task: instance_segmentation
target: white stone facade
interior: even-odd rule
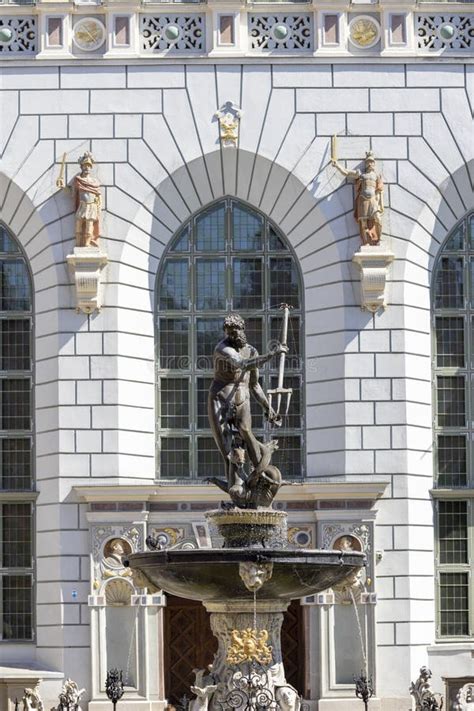
[[[0,73],[0,218],[21,244],[30,263],[34,288],[36,465],[38,495],[36,512],[37,636],[34,644],[0,644],[0,664],[36,665],[72,676],[95,700],[90,709],[104,708],[90,671],[91,645],[98,645],[99,608],[88,604],[91,588],[91,529],[100,525],[145,527],[189,521],[189,513],[155,514],[138,505],[127,510],[126,502],[220,500],[205,486],[169,494],[155,483],[155,399],[154,336],[155,281],[161,258],[174,233],[189,216],[222,196],[234,196],[262,211],[277,224],[296,253],[303,274],[305,315],[307,490],[290,498],[378,501],[347,511],[298,511],[290,515],[299,525],[314,526],[317,544],[328,521],[344,527],[366,519],[373,528],[372,559],[376,597],[372,663],[378,690],[373,710],[398,711],[409,707],[408,685],[423,664],[432,665],[435,688],[442,689],[441,677],[472,675],[472,643],[436,645],[435,621],[433,508],[430,278],[436,255],[448,233],[473,206],[474,150],[472,118],[474,71],[469,59],[448,56],[433,63],[411,58],[298,58],[191,59],[162,57],[159,61],[78,59],[62,64],[50,54],[42,61],[9,57]],[[64,151],[69,179],[76,171],[78,158],[86,149],[93,152],[104,195],[103,246],[109,261],[104,271],[103,310],[89,315],[75,312],[75,293],[66,258],[73,250],[74,220],[70,199],[54,187]],[[338,132],[338,159],[355,168],[372,148],[385,178],[384,246],[396,256],[388,269],[387,308],[374,313],[360,310],[360,270],[351,260],[360,243],[353,215],[353,189],[330,164],[331,136]],[[324,608],[314,607],[310,617],[313,708],[324,711],[358,709],[352,689],[331,687],[324,641]],[[237,146],[221,146],[215,112],[229,100],[242,108]],[[161,674],[147,668],[140,693],[149,705],[126,705],[127,710],[163,708],[164,695]],[[161,607],[149,603],[141,623],[154,644]],[[58,680],[43,681],[43,697],[51,706],[57,698]],[[89,510],[89,502],[118,502],[116,511]]]

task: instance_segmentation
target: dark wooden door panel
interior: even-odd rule
[[[185,695],[190,696],[190,687],[194,682],[193,669],[201,669],[212,663],[217,647],[217,641],[211,631],[209,614],[201,603],[169,595],[165,609],[164,639],[165,689],[167,700],[174,705]],[[285,614],[282,629],[282,649],[287,681],[304,695],[305,668],[304,670],[305,650],[303,632],[302,608],[298,601],[293,601]]]

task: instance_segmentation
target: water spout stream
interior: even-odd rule
[[[365,642],[361,624],[359,611],[358,607],[352,588],[349,588],[349,592],[352,602],[356,619],[360,641],[364,667],[364,672],[368,678],[368,663],[367,659]]]
[[[253,595],[253,628],[257,633],[257,600],[256,598],[257,592],[258,591],[254,590]]]

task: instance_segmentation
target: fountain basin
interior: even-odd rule
[[[272,574],[258,590],[258,600],[288,601],[321,592],[340,582],[365,564],[364,553],[327,550],[297,550],[232,548],[228,549],[167,550],[133,554],[125,561],[125,565],[144,574],[152,584],[170,594],[204,602],[228,600],[253,600],[253,594],[244,584],[239,572],[240,563],[272,564]]]
[[[287,533],[287,513],[269,508],[261,508],[256,510],[235,508],[230,510],[220,509],[206,512],[205,517],[224,539],[224,548],[251,548],[286,549],[288,544]]]

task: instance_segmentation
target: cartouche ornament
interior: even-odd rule
[[[246,662],[256,662],[264,666],[269,665],[272,660],[272,647],[267,644],[269,634],[267,630],[263,629],[259,631],[251,628],[248,628],[241,631],[234,629],[231,633],[231,644],[229,647],[227,655],[227,664],[236,665]]]

